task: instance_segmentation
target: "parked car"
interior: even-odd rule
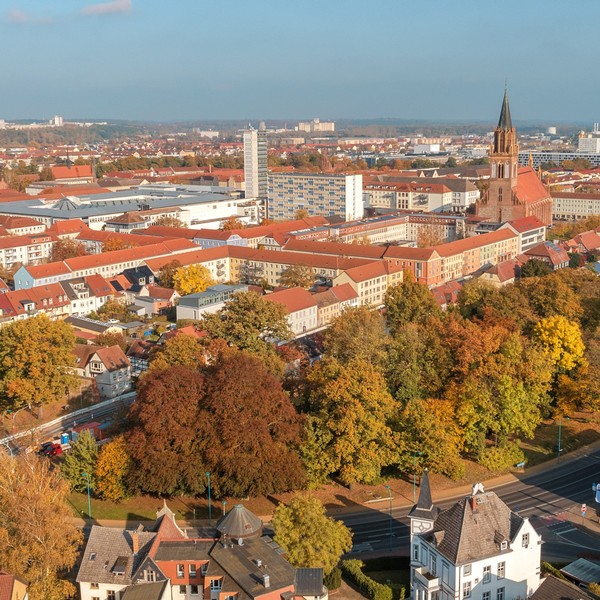
[[[41,444],[40,448],[37,450],[37,454],[40,455],[45,455],[47,451],[51,449],[54,445],[54,442],[49,441]]]
[[[47,447],[46,448],[42,453],[45,456],[51,457],[63,455],[63,451],[61,445],[57,443],[51,443],[51,445]]]

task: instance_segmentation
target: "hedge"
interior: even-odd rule
[[[329,574],[325,575],[323,583],[327,587],[329,591],[337,590],[340,587],[342,574],[340,569],[336,566]]]
[[[377,582],[366,575],[362,570],[364,564],[361,560],[353,559],[342,561],[341,566],[342,572],[365,594],[372,600],[392,600],[392,589],[388,586]]]

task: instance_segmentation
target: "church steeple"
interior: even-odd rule
[[[508,94],[506,88],[505,91],[502,106],[497,128],[505,130],[509,130],[513,129],[510,111],[508,100]]]
[[[501,180],[502,185],[505,198],[505,201],[510,200],[510,190],[516,186],[518,173],[518,145],[517,141],[516,130],[513,126],[511,117],[507,90],[505,89],[499,120],[496,128],[494,132],[494,140],[490,148],[491,180]]]

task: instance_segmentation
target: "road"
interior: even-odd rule
[[[600,481],[600,448],[589,452],[575,460],[564,459],[562,463],[532,475],[522,474],[517,480],[493,489],[500,498],[514,511],[525,517],[530,517],[535,525],[542,528],[544,539],[542,554],[543,560],[558,560],[572,558],[583,552],[600,554],[600,536],[561,518],[561,513],[583,503],[588,505],[586,518],[598,521],[598,505],[593,502],[592,482]],[[354,533],[354,553],[364,553],[391,550],[398,552],[408,552],[409,532],[407,514],[411,507],[392,508],[390,517],[389,502],[385,498],[372,509],[339,516]],[[435,505],[442,509],[450,507],[457,498],[441,501]],[[392,533],[390,542],[390,528]]]

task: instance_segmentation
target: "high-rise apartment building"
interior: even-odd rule
[[[246,197],[261,198],[267,198],[268,192],[268,160],[266,131],[262,123],[258,130],[255,129],[250,126],[243,132],[244,156],[244,167],[245,189]]]
[[[298,211],[306,211],[308,216],[339,216],[346,220],[354,220],[362,218],[364,214],[362,175],[351,175],[322,173],[270,173],[269,178],[268,217],[277,220],[287,220],[296,218]]]

